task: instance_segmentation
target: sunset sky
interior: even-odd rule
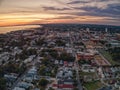
[[[120,25],[120,0],[0,0],[0,26],[20,25],[23,24],[33,24],[52,23],[76,23],[93,24],[101,24],[116,25]]]

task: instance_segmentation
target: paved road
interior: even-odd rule
[[[27,73],[29,71],[27,70],[17,79],[9,90],[13,90],[17,85],[24,77]]]
[[[79,90],[83,90],[81,82],[80,83],[79,71],[78,61],[76,61],[76,75],[78,84],[78,88]]]
[[[76,51],[73,45],[73,42],[71,33],[69,32],[70,41],[70,45],[72,49],[72,53],[74,57],[75,55],[75,63],[76,75],[77,80],[78,84],[78,88],[79,90],[83,90],[82,85],[80,81],[79,72],[79,66],[78,61],[76,57]]]
[[[102,55],[99,49],[95,49],[97,50],[99,54],[105,62],[105,64],[111,66],[111,63],[103,56],[105,55]]]
[[[34,66],[35,66],[36,60],[35,59],[35,57],[31,63],[31,66],[18,78],[13,84],[11,88],[8,90],[13,90],[22,79],[24,79],[24,77],[30,69]]]

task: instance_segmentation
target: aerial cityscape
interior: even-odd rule
[[[0,0],[0,90],[120,90],[120,4],[119,0]]]

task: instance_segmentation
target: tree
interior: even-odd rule
[[[56,42],[55,42],[57,46],[65,46],[65,42],[64,42],[61,40],[56,40]]]
[[[51,50],[49,53],[52,57],[56,59],[58,56],[58,54],[56,50]]]
[[[35,40],[36,45],[41,46],[45,43],[44,39],[39,38],[38,40]]]
[[[4,62],[6,61],[2,60],[2,64],[6,63]]]
[[[24,63],[22,63],[19,68],[19,73],[22,74],[27,68],[26,64]]]
[[[107,42],[108,41],[102,40],[98,41],[103,45],[105,45]]]
[[[6,80],[4,78],[0,78],[0,90],[6,90]]]
[[[18,64],[13,63],[15,62],[10,62],[7,64],[6,65],[4,68],[6,70],[3,70],[9,73],[16,73],[20,74],[23,73],[26,68],[26,66],[27,65],[23,64],[21,66]]]
[[[45,87],[40,87],[40,90],[45,90]]]
[[[43,64],[46,66],[50,64],[48,63],[50,63],[48,58],[43,58],[42,63]]]
[[[74,88],[73,90],[80,90],[78,88]]]
[[[37,50],[35,49],[29,49],[27,52],[27,53],[29,56],[32,55],[36,55],[37,54]]]
[[[70,54],[66,53],[62,53],[58,59],[60,60],[69,61],[71,62],[75,60],[75,58]]]
[[[119,59],[120,55],[120,47],[116,47],[112,48],[109,48],[108,50],[110,53],[112,57],[112,59],[120,63]]]
[[[42,65],[39,70],[39,74],[44,76],[46,72],[46,66]]]
[[[48,80],[47,80],[44,78],[42,78],[41,80],[40,78],[39,85],[43,87],[47,86],[48,82],[49,84]]]
[[[8,73],[9,72],[15,73],[18,67],[19,66],[13,63],[14,62],[9,62],[9,63],[5,65],[5,69]]]
[[[0,69],[0,77],[3,77],[4,75],[4,68],[2,66]]]
[[[47,90],[54,90],[56,90],[51,87]]]

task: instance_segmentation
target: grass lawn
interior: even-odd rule
[[[88,90],[95,90],[100,88],[104,86],[100,81],[92,81],[94,82],[90,82],[84,83],[84,87]]]
[[[89,72],[80,72],[78,73],[82,76],[89,75],[93,75],[91,76],[95,75],[95,73]]]
[[[100,50],[100,52],[109,62],[113,65],[117,65],[118,63],[113,60],[111,55],[109,54],[110,53],[104,50]]]

